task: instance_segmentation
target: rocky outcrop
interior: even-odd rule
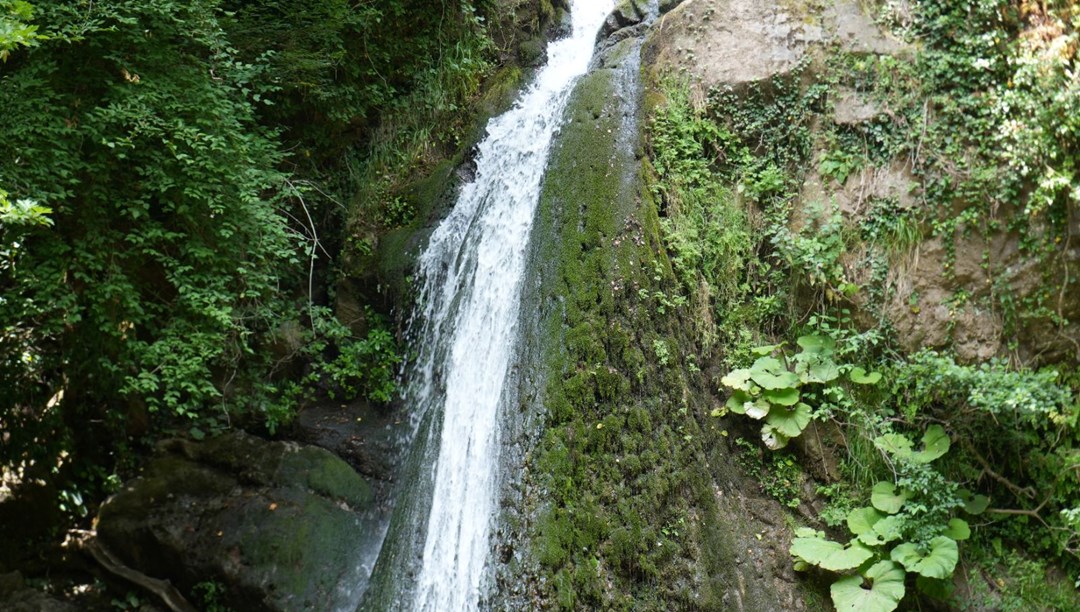
[[[903,43],[884,34],[853,0],[839,0],[823,11],[805,2],[775,2],[768,0],[685,0],[667,12],[652,30],[645,51],[646,69],[655,76],[669,74],[686,76],[704,91],[720,86],[732,86],[761,81],[794,70],[814,46],[828,42],[855,53],[903,53],[907,49]]]
[[[524,511],[507,510],[502,525],[496,609],[629,609],[806,610],[787,552],[787,527],[774,518],[782,514],[776,502],[756,495],[734,466],[730,451],[712,416],[707,384],[686,348],[694,345],[686,315],[657,309],[656,296],[674,295],[678,286],[663,245],[649,166],[642,161],[643,96],[638,33],[664,27],[661,21],[632,24],[615,16],[613,33],[602,41],[594,69],[577,84],[549,161],[532,240],[532,278],[526,282],[525,312],[537,312],[526,333],[526,350],[539,372],[527,372],[522,411],[542,413],[545,429],[518,469],[521,489],[506,493],[511,506],[520,495]],[[526,555],[516,549],[527,536],[531,545]]]
[[[203,443],[174,440],[163,444],[162,453],[149,464],[142,476],[131,482],[102,506],[97,525],[99,539],[126,564],[152,577],[168,579],[189,594],[197,583],[216,582],[225,589],[224,603],[236,609],[281,610],[354,608],[357,595],[348,588],[364,582],[363,551],[372,534],[367,531],[365,518],[373,503],[372,488],[348,465],[324,449],[292,443],[269,442],[237,431]]]

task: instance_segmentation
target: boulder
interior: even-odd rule
[[[633,26],[643,21],[647,13],[647,9],[642,0],[620,0],[605,21],[601,29],[599,36],[600,39],[606,38],[611,34],[621,29]]]
[[[27,584],[19,571],[0,575],[0,609],[9,612],[76,612],[77,608],[46,593],[38,590]]]
[[[142,476],[129,483],[100,508],[97,529],[101,542],[126,564],[150,576],[168,579],[189,594],[197,583],[213,582],[224,588],[223,602],[235,609],[282,610],[315,609],[326,610],[354,607],[366,575],[362,552],[373,537],[366,516],[374,504],[372,488],[349,465],[324,449],[283,442],[268,442],[238,431],[202,443],[174,440],[162,444],[161,452],[148,466]]]

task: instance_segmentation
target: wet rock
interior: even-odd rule
[[[340,585],[359,584],[364,576],[358,553],[371,534],[366,531],[362,513],[374,503],[372,489],[351,467],[324,449],[292,443],[269,442],[241,433],[231,433],[203,443],[174,440],[163,444],[162,451],[141,475],[103,505],[98,518],[98,538],[126,564],[153,577],[168,579],[188,593],[199,582],[216,581],[225,587],[227,604],[239,610],[337,609],[354,605],[355,594],[343,591]]]
[[[355,402],[348,405],[325,404],[315,405],[301,411],[294,423],[291,436],[302,442],[322,447],[342,458],[358,472],[372,481],[389,482],[392,478],[398,449],[397,442],[403,427],[408,427],[408,423],[402,423],[393,410],[380,408],[361,402]]]
[[[0,574],[0,609],[9,612],[76,612],[77,607],[27,585],[19,571],[5,574]]]
[[[621,0],[605,21],[601,29],[599,37],[601,39],[606,38],[616,31],[636,25],[642,22],[648,12],[644,0]]]

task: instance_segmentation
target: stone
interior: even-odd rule
[[[834,108],[834,122],[839,125],[855,125],[870,121],[882,113],[875,103],[868,100],[862,95],[848,88],[839,88]]]
[[[641,6],[641,0],[620,0],[603,24],[599,37],[602,39],[619,30],[636,25],[642,22],[646,14],[646,8]]]
[[[44,592],[38,590],[26,584],[22,575],[18,571],[0,575],[0,610],[7,612],[76,612],[77,608],[71,604],[60,600]]]
[[[216,581],[225,587],[224,603],[238,609],[294,610],[299,609],[338,609],[354,605],[360,595],[341,585],[362,585],[365,579],[361,555],[374,535],[367,530],[366,512],[372,509],[374,498],[371,487],[350,466],[324,449],[285,442],[268,442],[238,431],[202,443],[174,440],[163,443],[160,454],[150,462],[142,476],[129,483],[101,507],[97,529],[100,540],[126,564],[152,577],[167,579],[188,594],[199,582]]]

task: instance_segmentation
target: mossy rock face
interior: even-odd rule
[[[365,540],[376,535],[365,530],[361,515],[373,505],[372,488],[345,463],[324,449],[281,442],[269,442],[241,433],[233,433],[202,443],[174,441],[164,445],[165,452],[150,463],[143,476],[125,485],[124,489],[101,506],[97,530],[102,541],[128,564],[152,576],[169,579],[188,592],[198,582],[217,581],[226,587],[226,602],[235,609],[284,610],[309,609],[338,609],[351,603],[351,594],[340,591],[340,585],[359,583],[357,553]]]
[[[674,298],[680,290],[662,241],[649,166],[643,161],[639,41],[629,38],[606,47],[595,68],[577,84],[549,162],[532,240],[535,283],[527,285],[525,312],[540,312],[538,345],[540,380],[546,381],[537,396],[546,414],[545,430],[527,462],[523,489],[532,555],[504,572],[527,585],[502,605],[507,609],[524,606],[560,609],[648,610],[691,609],[734,610],[800,609],[781,532],[744,515],[741,478],[730,467],[725,442],[713,416],[704,378],[691,364],[696,345],[687,311],[662,304],[658,297]]]

